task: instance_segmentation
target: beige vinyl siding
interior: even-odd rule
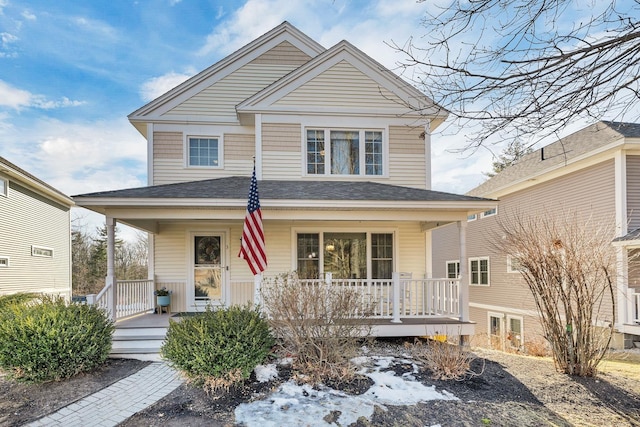
[[[626,173],[627,195],[627,209],[628,231],[632,231],[640,227],[640,156],[632,156],[630,155],[626,157]]]
[[[225,118],[232,122],[237,122],[236,106],[243,101],[292,71],[297,67],[287,63],[278,64],[253,62],[247,64],[225,77],[221,79],[184,102],[165,114],[170,115],[211,116]]]
[[[285,41],[251,61],[251,64],[285,64],[299,67],[311,59],[312,58],[290,43]]]
[[[470,286],[470,305],[491,306],[506,312],[509,308],[520,310],[536,310],[533,299],[520,274],[507,272],[507,254],[499,253],[493,248],[491,242],[500,240],[499,221],[506,221],[515,211],[525,215],[560,215],[577,212],[581,219],[592,217],[591,224],[613,223],[615,210],[614,167],[613,160],[608,160],[599,164],[503,197],[500,199],[497,215],[468,222],[467,237],[467,257],[481,257],[488,256],[490,260],[490,286]],[[454,224],[433,232],[434,275],[445,274],[444,261],[459,259],[457,228]],[[480,324],[486,321],[486,317],[470,319]]]
[[[420,136],[423,131],[422,128],[395,126],[389,128],[389,179],[386,183],[424,189],[426,188],[426,177],[431,171],[426,171],[425,158],[425,141]]]
[[[224,263],[229,266],[232,301],[240,304],[250,293],[250,287],[253,282],[253,277],[245,261],[238,257],[242,228],[242,221],[228,222],[192,222],[161,224],[154,240],[155,280],[160,285],[168,284],[173,290],[176,298],[172,297],[172,311],[186,310],[186,285],[191,268],[189,257],[188,237],[190,231],[206,232],[211,231],[229,231],[229,241],[227,241],[229,259]],[[424,233],[420,231],[419,223],[404,222],[391,225],[387,222],[360,222],[353,224],[339,221],[325,222],[299,221],[273,221],[265,220],[264,225],[268,264],[268,269],[263,273],[267,280],[279,274],[295,270],[296,261],[294,229],[301,232],[346,231],[390,232],[397,229],[396,241],[399,246],[396,250],[399,271],[412,272],[415,279],[423,278],[425,274],[425,252]]]
[[[68,207],[60,205],[45,198],[14,181],[9,180],[8,197],[0,196],[0,216],[2,223],[0,230],[0,257],[10,257],[9,267],[0,269],[0,294],[20,292],[41,292],[71,296],[70,237],[70,211]],[[53,257],[31,256],[31,245],[53,249]]]
[[[301,153],[301,125],[288,123],[264,123],[262,127],[263,176],[263,179],[274,179],[291,180],[300,179],[304,160]]]
[[[365,109],[374,108],[378,109],[383,108],[399,114],[405,113],[410,110],[400,98],[386,89],[352,65],[345,61],[341,61],[291,92],[274,103],[277,106],[309,106],[311,99],[313,105],[322,108],[332,107]]]
[[[433,277],[438,278],[443,278],[447,277],[446,261],[460,260],[459,249],[459,231],[457,226],[455,223],[450,225],[432,230],[432,253],[433,259],[432,263],[433,273]]]
[[[219,178],[230,176],[249,176],[253,165],[254,147],[255,136],[253,134],[227,133],[223,134],[223,149],[224,155],[223,168],[185,168],[185,161],[183,153],[184,141],[182,132],[154,132],[154,156],[153,163],[154,185]]]

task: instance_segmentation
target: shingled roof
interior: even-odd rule
[[[563,165],[578,157],[619,140],[626,138],[640,138],[640,124],[606,121],[600,121],[546,146],[522,157],[519,161],[467,193],[474,196],[485,196],[505,187],[524,180],[532,178],[549,169]]]
[[[372,182],[263,180],[258,182],[259,192],[261,201],[274,200],[308,200],[347,201],[351,200],[368,201],[425,201],[452,202],[487,201],[488,199],[470,196],[391,185]],[[84,198],[125,199],[129,198],[150,199],[246,199],[248,195],[250,177],[230,177],[206,180],[92,193],[73,196],[75,200]]]

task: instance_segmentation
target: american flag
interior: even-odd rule
[[[241,242],[241,248],[238,256],[246,260],[251,270],[254,275],[258,274],[266,269],[267,263],[267,259],[265,251],[265,242],[263,230],[262,219],[258,192],[256,175],[254,166],[251,182],[248,202]]]

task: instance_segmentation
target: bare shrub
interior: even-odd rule
[[[284,352],[293,357],[293,367],[295,371],[310,378],[310,382],[317,382],[325,378],[342,379],[352,376],[355,371],[349,360],[356,355],[362,339],[370,336],[371,326],[367,316],[371,313],[371,308],[362,294],[355,289],[313,281],[300,280],[295,273],[288,273],[279,276],[262,287],[262,299],[269,323],[275,336],[281,339],[281,345]]]
[[[423,366],[431,370],[433,378],[439,380],[461,380],[467,377],[471,376],[480,375],[471,370],[471,363],[477,358],[470,352],[465,350],[462,346],[448,342],[443,342],[435,340],[430,340],[424,341],[416,340],[410,347],[410,351],[413,358],[423,364]]]
[[[531,340],[525,341],[524,346],[524,350],[525,354],[532,356],[542,357],[546,357],[551,355],[550,348],[548,344],[542,337],[537,337]]]
[[[532,293],[539,312],[544,335],[549,343],[556,366],[561,371],[571,375],[586,376],[596,376],[597,366],[605,354],[611,340],[615,318],[615,257],[611,244],[614,234],[612,228],[605,225],[614,221],[595,221],[590,218],[581,220],[577,214],[544,213],[536,215],[517,214],[501,219],[500,226],[501,236],[494,241],[495,245],[515,259],[522,268],[521,275]]]

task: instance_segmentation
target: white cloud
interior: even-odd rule
[[[150,101],[162,95],[168,91],[174,88],[195,74],[195,71],[190,71],[185,73],[179,73],[171,72],[161,76],[152,78],[143,83],[140,92],[142,99],[146,102]]]
[[[0,16],[1,14],[2,16],[4,7],[6,7],[9,3],[9,1],[7,0],[0,0]]]
[[[24,108],[30,107],[42,109],[51,109],[76,106],[82,105],[86,102],[71,100],[66,97],[56,101],[54,100],[48,100],[44,95],[36,95],[24,90],[16,88],[1,80],[0,81],[0,107],[8,107],[17,110]]]
[[[22,14],[23,18],[24,18],[27,20],[34,21],[37,19],[35,14],[28,10],[24,10]]]

